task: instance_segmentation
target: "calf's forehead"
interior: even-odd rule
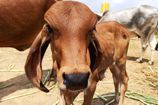
[[[94,27],[94,25],[96,22],[96,18],[97,18],[95,14],[86,6],[85,5],[78,2],[70,2],[66,1],[68,2],[59,2],[54,5],[47,11],[45,15],[45,19],[51,27],[57,28],[59,30],[65,30],[63,31],[67,30],[72,31],[80,30],[85,31],[83,30],[88,30]]]

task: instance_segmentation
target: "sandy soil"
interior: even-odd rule
[[[29,81],[27,79],[24,72],[24,66],[26,58],[27,55],[29,50],[23,51],[25,52],[20,52],[14,49],[10,48],[0,48],[0,105],[54,105],[58,100],[58,94],[59,92],[57,86],[52,89],[49,93],[44,93],[33,87]],[[157,56],[158,58],[158,52],[156,52],[155,58],[155,62],[153,66],[149,66],[147,62],[149,57],[149,49],[145,54],[145,56],[144,63],[138,63],[134,61],[139,57],[140,47],[140,43],[139,39],[135,38],[130,41],[129,51],[128,52],[127,71],[130,79],[129,82],[129,86],[128,90],[141,94],[150,96],[158,100],[158,61]],[[105,73],[106,78],[102,81],[99,82],[97,88],[95,96],[98,94],[100,95],[104,95],[114,91],[113,80],[112,82],[111,74],[109,70]],[[43,65],[45,72],[46,72],[51,69],[52,60],[51,59],[51,53],[49,47],[44,58]],[[134,100],[126,98],[125,101],[125,105],[145,105],[135,100]],[[104,105],[106,102],[98,98],[93,100],[93,105]],[[82,103],[82,99],[83,94],[82,93],[76,98],[75,103],[75,105],[81,105]]]

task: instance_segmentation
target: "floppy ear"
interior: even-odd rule
[[[89,45],[89,49],[91,62],[90,66],[91,70],[95,70],[98,66],[100,63],[102,55],[102,52],[99,44],[99,40],[95,35],[95,29],[92,34],[91,41]]]
[[[45,52],[50,42],[51,38],[48,34],[49,29],[48,31],[47,27],[48,29],[47,25],[44,25],[43,29],[42,30],[38,36],[37,36],[32,45],[30,48],[29,55],[28,53],[27,59],[25,65],[25,71],[28,78],[33,84],[35,86],[41,90],[45,92],[49,92],[49,91],[43,84],[41,80],[42,76],[42,60]]]

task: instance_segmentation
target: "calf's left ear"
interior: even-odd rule
[[[94,29],[93,31],[90,44],[89,45],[89,49],[90,55],[91,65],[90,63],[91,70],[95,70],[98,66],[100,63],[102,55],[102,53],[99,41],[101,39],[97,37],[99,36],[96,36],[96,32]]]
[[[35,86],[41,90],[45,92],[49,92],[49,91],[43,84],[41,80],[42,76],[42,60],[45,52],[50,42],[51,38],[49,35],[48,31],[47,27],[48,29],[47,25],[44,25],[43,29],[42,30],[38,36],[37,36],[32,45],[30,48],[29,55],[28,53],[27,59],[25,65],[25,72],[28,78],[33,84]]]

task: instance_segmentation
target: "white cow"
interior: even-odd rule
[[[158,50],[158,44],[155,37],[155,33],[158,28],[158,10],[155,8],[151,6],[145,5],[141,5],[141,6],[124,10],[116,12],[105,12],[103,15],[103,16],[99,22],[108,21],[116,21],[125,26],[132,32],[141,38],[141,44],[142,46],[141,55],[137,60],[138,62],[142,62],[143,60],[143,56],[145,51],[149,44],[151,52],[149,63],[149,64],[153,64],[154,62],[154,51],[157,50]]]

